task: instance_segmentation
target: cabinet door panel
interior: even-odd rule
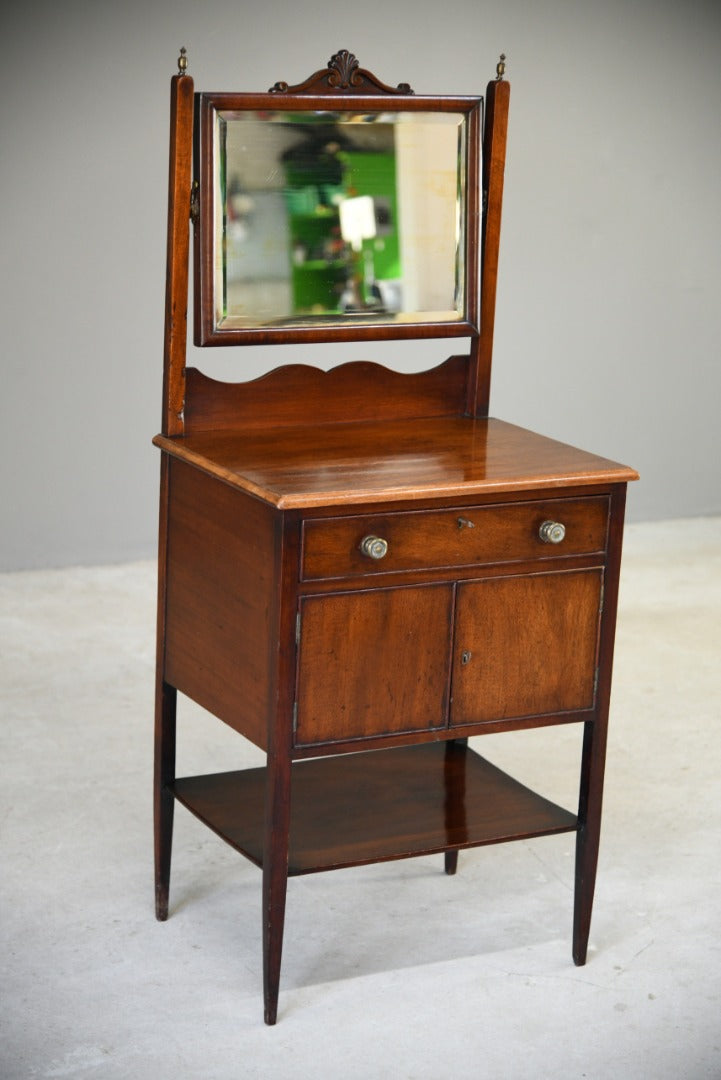
[[[453,590],[451,585],[435,585],[305,597],[301,602],[301,632],[298,664],[296,745],[309,745],[446,726],[447,718]]]
[[[602,583],[602,571],[598,569],[494,578],[460,585],[458,589],[451,714],[451,726],[503,719],[589,709],[593,707]]]

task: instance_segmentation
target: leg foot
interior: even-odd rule
[[[574,908],[574,916],[572,949],[573,961],[576,966],[583,966],[586,962],[594,893],[598,847],[598,834],[589,840],[585,834],[585,829],[580,829],[577,840],[577,863]]]
[[[445,873],[448,875],[455,875],[457,870],[459,850],[445,851]]]
[[[157,921],[166,921],[168,917],[169,899],[169,892],[168,888],[160,889],[156,888],[156,901],[155,905],[156,917]]]

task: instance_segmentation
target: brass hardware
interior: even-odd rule
[[[500,56],[499,61],[496,67],[496,77],[497,81],[501,81],[503,79],[505,72],[505,65],[506,55],[502,53]]]
[[[185,47],[181,47],[179,56],[177,61],[178,67],[178,74],[183,77],[187,72],[187,53]]]
[[[361,540],[360,549],[363,555],[372,559],[377,560],[384,558],[388,550],[388,543],[385,539],[372,535],[368,535]]]
[[[470,528],[475,528],[475,523],[469,519],[461,516],[457,520],[459,530],[465,527]]]
[[[562,523],[550,521],[544,521],[539,528],[539,537],[545,543],[558,544],[562,542],[565,536],[565,527]]]
[[[466,666],[470,660],[472,656],[472,652],[469,650],[463,650],[461,657],[461,664]]]

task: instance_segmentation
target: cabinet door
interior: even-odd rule
[[[458,592],[452,683],[451,727],[495,720],[591,709],[594,703],[603,570],[595,569],[491,578],[459,585]]]
[[[297,690],[296,745],[310,745],[443,727],[447,724],[453,595],[450,584],[308,596],[301,600]]]

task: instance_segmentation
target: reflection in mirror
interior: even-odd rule
[[[279,112],[217,111],[214,136],[214,324],[219,330],[327,323],[452,323],[466,319],[466,120],[464,114],[447,112]]]

